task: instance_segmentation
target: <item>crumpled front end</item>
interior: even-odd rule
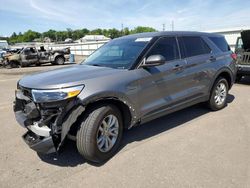
[[[75,123],[78,117],[84,112],[85,108],[79,104],[77,98],[55,102],[45,103],[35,103],[32,98],[31,89],[25,88],[18,86],[18,90],[16,92],[16,99],[14,103],[14,108],[15,116],[17,121],[20,125],[28,130],[23,136],[24,141],[28,144],[30,148],[40,153],[46,153],[44,154],[52,153],[58,151],[69,131],[71,126]]]

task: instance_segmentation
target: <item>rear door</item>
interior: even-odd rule
[[[141,78],[139,81],[140,88],[139,98],[141,111],[141,115],[145,118],[156,115],[161,113],[167,109],[184,102],[186,96],[186,92],[187,88],[185,83],[187,82],[186,77],[185,70],[186,64],[185,60],[181,60],[179,50],[178,44],[175,36],[171,37],[163,37],[159,39],[156,42],[146,55],[145,58],[147,58],[152,55],[161,55],[165,57],[166,61],[164,65],[152,67],[142,68],[140,70]]]
[[[187,81],[186,83],[188,88],[187,93],[188,97],[192,100],[204,96],[208,94],[208,89],[211,82],[211,80],[210,75],[213,67],[212,63],[216,61],[216,57],[213,56],[211,48],[208,45],[205,41],[201,36],[183,36],[178,38],[181,53],[181,57],[186,60],[187,64],[186,69],[186,77]]]
[[[48,51],[44,49],[46,48],[42,47],[44,46],[40,47],[39,54],[39,61],[42,63],[46,62],[50,62],[50,55]]]

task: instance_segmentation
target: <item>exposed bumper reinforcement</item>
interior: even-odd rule
[[[34,125],[27,126],[27,128],[39,136],[48,137],[50,136],[50,133],[51,129],[49,127],[45,126],[39,127],[38,124],[35,123]]]
[[[26,144],[30,146],[29,147],[39,153],[49,154],[50,153],[56,152],[56,147],[55,149],[54,143],[51,136],[47,137],[41,137],[30,131],[27,132],[27,133],[23,135],[23,138]]]

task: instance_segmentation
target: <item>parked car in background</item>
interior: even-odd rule
[[[241,32],[241,37],[238,37],[236,43],[236,47],[235,51],[237,55],[237,65],[238,69],[237,74],[237,81],[240,81],[243,75],[244,76],[250,75],[250,30],[246,30]]]
[[[8,42],[5,40],[0,40],[0,65],[3,64],[4,59],[4,55],[8,52],[5,51],[8,49]]]
[[[38,66],[39,65],[46,63],[50,63],[60,65],[64,64],[65,62],[69,60],[70,51],[69,47],[61,50],[46,50],[42,45],[38,50],[35,46],[31,46],[29,47],[25,47],[17,52],[18,53],[13,53],[7,56],[6,57],[7,65],[11,66],[9,67],[14,67],[18,66],[25,67],[34,64]]]
[[[5,40],[0,40],[0,50],[4,50],[8,49],[8,42]]]
[[[79,153],[87,160],[100,163],[106,161],[115,154],[120,145],[124,129],[129,129],[135,126],[198,103],[206,102],[212,111],[220,110],[226,106],[228,93],[234,82],[236,73],[235,59],[223,36],[215,34],[192,32],[157,32],[153,33],[145,33],[126,36],[112,40],[97,50],[81,64],[61,69],[35,74],[22,78],[18,83],[14,108],[16,119],[28,131],[23,137],[26,143],[37,152],[46,153],[56,152],[61,148],[67,135],[75,139]]]

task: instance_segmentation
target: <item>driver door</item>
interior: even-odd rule
[[[26,62],[33,63],[38,61],[38,54],[36,48],[32,47],[28,47],[26,48],[25,48],[21,54],[21,58],[22,62]]]
[[[186,94],[185,92],[186,88],[185,82],[187,82],[185,72],[186,65],[186,61],[181,59],[178,45],[177,40],[175,36],[171,37],[163,37],[157,40],[156,42],[147,54],[145,58],[147,58],[152,55],[162,55],[166,60],[165,64],[159,66],[140,68],[140,74],[141,74],[139,82],[140,88],[139,98],[141,117],[147,118],[154,117],[160,114],[168,109],[174,107],[185,100]]]

